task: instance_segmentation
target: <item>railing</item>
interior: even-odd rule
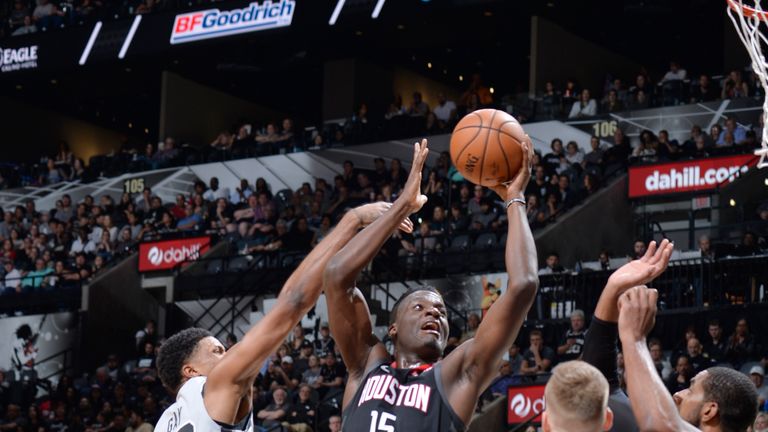
[[[672,261],[667,271],[648,285],[659,290],[660,314],[728,305],[759,303],[766,301],[766,287],[768,280],[768,255],[757,255],[745,257],[729,257],[718,260],[699,259]],[[540,288],[536,304],[529,315],[529,319],[544,321],[567,318],[565,311],[580,308],[589,314],[593,312],[603,288],[613,270],[576,273],[565,273],[540,276]]]
[[[15,292],[15,288],[7,287],[0,291],[0,316],[4,315],[35,314],[74,310],[79,309],[81,302],[82,285],[87,281],[77,280],[59,280],[52,286],[48,281],[50,277],[62,278],[64,274],[51,274],[47,275],[32,275],[9,279],[2,279],[7,284],[13,281],[19,281],[21,292]],[[70,271],[65,274],[72,274]]]
[[[378,274],[373,271],[373,267],[370,267],[361,273],[362,281],[370,287],[371,291],[371,297],[373,297],[373,289],[378,290],[385,295],[385,301],[381,308],[375,312],[382,313],[389,319],[389,314],[398,298],[390,291],[390,280],[379,281]],[[459,310],[447,302],[446,307],[448,314],[448,320],[452,323],[460,322],[465,332],[468,324],[468,315],[473,312],[470,310]],[[399,282],[408,289],[412,288],[410,287],[409,282],[417,286],[422,284],[417,280],[408,280],[405,273],[399,272],[400,268],[388,268],[387,263],[379,261],[377,271],[394,275],[398,275]]]

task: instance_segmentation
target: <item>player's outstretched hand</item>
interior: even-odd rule
[[[377,202],[360,206],[352,210],[356,214],[360,220],[361,227],[369,226],[372,223],[392,207],[392,203],[382,202]],[[413,223],[409,218],[405,218],[398,228],[405,233],[413,233]]]
[[[657,309],[658,292],[654,289],[650,289],[643,285],[632,287],[619,297],[618,305],[619,311],[619,317],[618,326],[620,337],[623,343],[640,341],[644,339],[654,326]]]
[[[664,239],[658,247],[656,242],[652,241],[649,245],[645,255],[640,259],[632,261],[622,266],[611,275],[608,281],[607,285],[612,287],[621,291],[635,286],[647,284],[665,271],[668,265],[674,246],[669,240]]]
[[[519,198],[524,199],[524,194],[531,177],[532,164],[534,151],[533,152],[532,143],[528,135],[526,133],[526,139],[520,143],[522,148],[522,156],[520,168],[514,178],[510,181],[491,188],[503,201],[515,198]]]
[[[410,213],[414,213],[420,210],[423,205],[427,202],[427,197],[421,194],[420,188],[422,180],[422,173],[427,157],[429,151],[427,147],[427,140],[423,139],[420,143],[414,143],[414,155],[410,173],[406,183],[402,191],[401,196],[397,199],[396,203],[401,203],[407,206]]]

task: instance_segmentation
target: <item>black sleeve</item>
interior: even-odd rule
[[[617,373],[617,351],[618,327],[617,323],[605,322],[593,316],[585,341],[583,349],[582,360],[594,366],[601,371],[608,381],[611,390],[618,388],[619,384]]]

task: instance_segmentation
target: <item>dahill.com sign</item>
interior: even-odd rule
[[[38,46],[35,45],[25,47],[4,49],[0,47],[0,72],[8,72],[26,69],[33,69],[38,67]]]

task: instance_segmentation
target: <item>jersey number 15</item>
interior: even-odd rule
[[[396,416],[390,413],[384,412],[380,413],[374,410],[371,413],[372,420],[371,421],[369,432],[395,432],[394,425],[396,420]]]

